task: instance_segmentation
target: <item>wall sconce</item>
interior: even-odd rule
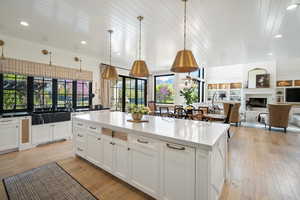
[[[49,55],[50,59],[49,64],[51,67],[52,63],[52,52],[45,49],[41,51],[43,53],[41,54],[48,55]]]
[[[0,60],[1,58],[1,60],[4,59],[5,59],[4,54],[4,48],[5,42],[2,40],[0,40],[0,44],[2,51]]]
[[[81,63],[80,64],[80,72],[82,72],[82,59],[78,57],[74,57],[74,61],[77,62]]]

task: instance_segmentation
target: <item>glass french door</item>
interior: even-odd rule
[[[111,90],[111,95],[112,93],[111,100],[111,107],[113,110],[127,112],[132,104],[140,105],[146,105],[147,93],[147,80],[140,79],[124,76],[119,76],[118,80],[112,83]]]

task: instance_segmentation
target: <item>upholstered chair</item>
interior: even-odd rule
[[[285,104],[268,104],[268,109],[269,113],[267,118],[266,123],[269,127],[269,130],[271,130],[271,127],[276,127],[283,128],[285,133],[288,126],[289,118],[289,114],[291,109],[291,105]]]
[[[150,111],[149,114],[150,115],[159,115],[159,112],[157,111],[156,104],[154,101],[149,101],[148,103],[148,107]]]
[[[231,111],[230,116],[229,123],[235,123],[237,127],[238,126],[240,122],[240,112],[239,114],[240,105],[242,104],[238,103],[234,103],[232,108]],[[224,115],[226,116],[228,115],[229,105],[231,104],[227,103],[224,103],[223,105],[224,111]]]

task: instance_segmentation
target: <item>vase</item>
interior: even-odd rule
[[[132,113],[132,117],[134,121],[140,121],[142,119],[143,115],[144,114],[138,113]]]

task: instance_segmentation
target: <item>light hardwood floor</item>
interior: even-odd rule
[[[235,133],[230,141],[229,148],[230,177],[224,188],[221,198],[221,200],[234,200],[238,199],[245,200],[255,200],[300,199],[300,134],[290,133],[284,134],[280,132],[270,132],[263,129],[237,127],[232,127],[232,132]],[[0,177],[1,179],[47,163],[56,161],[74,177],[100,199],[109,200],[128,200],[151,199],[150,197],[137,190],[125,183],[79,158],[73,157],[71,142],[64,142],[44,146],[21,152],[0,155]],[[4,188],[1,182],[0,187],[0,199],[6,199]]]

